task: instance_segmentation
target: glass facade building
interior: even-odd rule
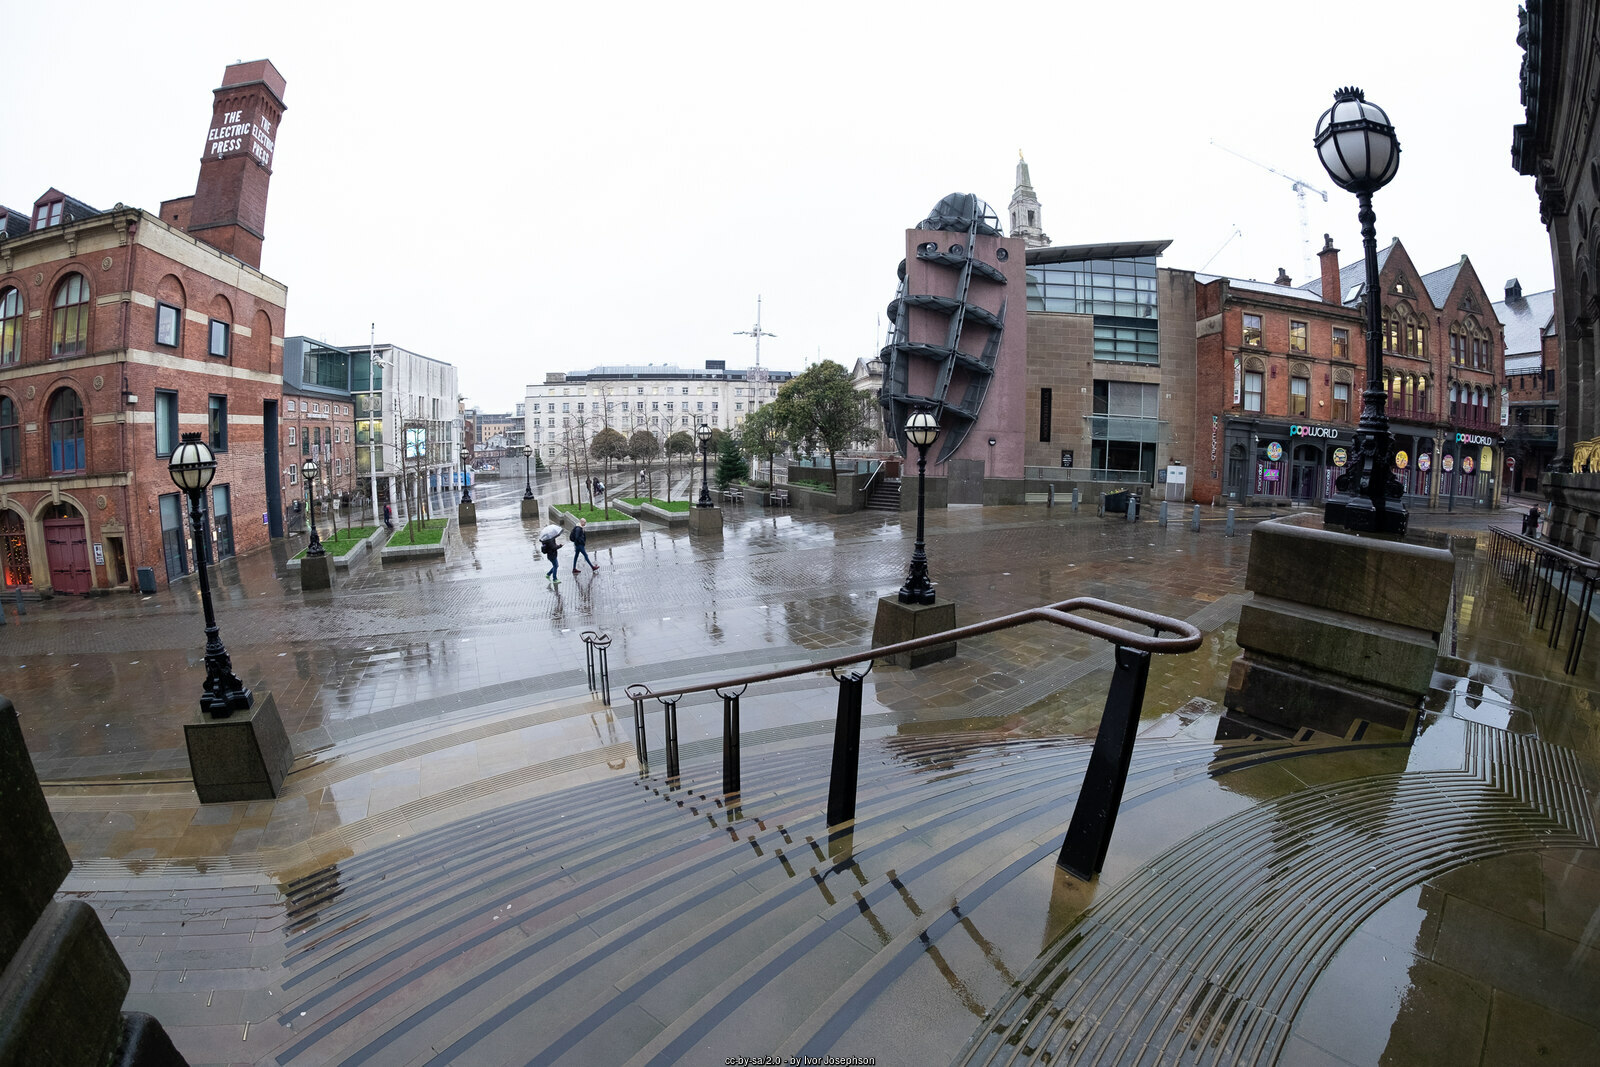
[[[1029,312],[1056,312],[1094,316],[1094,359],[1159,366],[1157,271],[1155,256],[1132,256],[1120,258],[1044,263],[1030,261],[1027,268],[1027,308]]]

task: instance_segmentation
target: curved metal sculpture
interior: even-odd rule
[[[890,427],[903,454],[907,448],[904,426],[914,408],[931,407],[945,434],[937,461],[945,462],[957,451],[975,423],[992,380],[1004,330],[1006,300],[997,312],[968,301],[973,276],[1003,286],[1007,280],[1000,267],[977,259],[977,236],[1003,236],[996,212],[973,194],[957,194],[946,195],[916,229],[960,234],[965,238],[942,249],[938,241],[925,241],[916,248],[916,259],[954,272],[953,296],[907,292],[906,263],[900,263],[900,286],[888,309],[893,329],[880,354],[885,363],[884,382],[880,395],[886,427]],[[914,309],[948,317],[944,343],[912,342],[909,318]],[[910,392],[910,368],[914,359],[926,359],[936,364],[933,387],[927,395]],[[963,330],[971,326],[985,338],[980,352],[962,351]],[[965,372],[965,388],[959,397],[950,396],[952,376],[958,368]]]

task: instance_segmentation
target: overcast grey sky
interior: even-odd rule
[[[1019,148],[1027,154],[1047,233],[1056,244],[1172,238],[1162,265],[1271,280],[1280,266],[1306,281],[1297,202],[1290,182],[1210,145],[1213,140],[1328,192],[1307,197],[1313,248],[1330,232],[1347,262],[1361,254],[1354,198],[1331,186],[1309,143],[1336,87],[1354,83],[1389,112],[1403,147],[1398,178],[1375,199],[1380,244],[1400,236],[1424,273],[1468,255],[1492,297],[1512,275],[1530,292],[1551,287],[1552,268],[1531,182],[1510,169],[1511,127],[1522,119],[1515,0],[1188,3],[1035,3],[589,4],[197,3],[86,3],[8,6],[7,107],[0,110],[0,203],[23,209],[52,184],[102,210],[122,201],[155,212],[161,200],[192,193],[215,88],[227,63],[269,57],[287,80],[287,108],[277,141],[262,269],[289,286],[287,330],[346,345],[385,340],[457,364],[468,403],[505,411],[547,372],[615,362],[748,365],[757,294],[764,296],[762,363],[795,371],[821,356],[849,365],[878,347],[906,230],[947,192],[975,192],[1005,217]]]

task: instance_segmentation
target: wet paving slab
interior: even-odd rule
[[[1481,564],[1463,564],[1453,623],[1414,746],[1387,737],[1214,740],[1252,527],[1229,539],[1212,519],[1200,533],[1040,507],[953,510],[929,516],[932,571],[966,622],[1080,594],[1193,620],[1207,635],[1198,653],[1155,660],[1129,796],[1104,874],[1088,888],[1057,875],[1052,861],[1105,693],[1106,651],[1070,633],[1030,629],[964,642],[957,659],[912,671],[878,666],[865,684],[864,745],[881,754],[871,787],[904,794],[867,812],[845,863],[820,825],[835,684],[821,673],[745,699],[746,760],[775,768],[734,816],[708,787],[690,797],[661,781],[660,712],[649,712],[653,777],[634,761],[626,683],[679,684],[816,660],[869,644],[876,599],[901,583],[910,541],[897,516],[826,517],[730,508],[720,542],[657,528],[592,543],[601,569],[547,584],[515,491],[479,487],[479,527],[455,532],[444,563],[358,564],[329,594],[302,595],[279,553],[223,563],[217,617],[241,678],[274,693],[296,746],[297,764],[277,802],[199,806],[187,782],[180,738],[203,676],[194,593],[39,605],[2,637],[0,662],[77,868],[66,888],[108,914],[149,919],[113,935],[139,971],[129,1004],[167,1020],[193,1062],[699,1062],[719,1049],[874,1055],[883,1063],[952,1059],[973,1044],[1065,933],[1115,929],[1116,900],[1181,850],[1284,803],[1339,796],[1346,783],[1460,772],[1474,730],[1571,752],[1593,826],[1595,653],[1571,679]],[[1286,1003],[1271,1008],[1275,1053],[1238,1062],[1516,1062],[1534,1038],[1557,1056],[1587,1049],[1597,1030],[1569,993],[1595,992],[1596,851],[1579,835],[1554,847],[1522,846],[1410,873],[1319,939]],[[728,884],[683,872],[666,902],[592,949],[642,876],[617,870],[618,833],[637,863],[739,872]],[[680,710],[686,772],[715,785],[720,702],[685,700]],[[346,959],[421,936],[473,949],[410,948],[369,972],[346,971],[312,999],[305,944]],[[434,868],[447,878],[372,932],[368,916],[397,876]],[[611,633],[612,708],[590,697],[580,632]],[[1425,1021],[1447,1011],[1463,1030],[1427,1053]],[[1372,950],[1404,937],[1411,914],[1423,914],[1400,967]],[[629,824],[640,786],[671,818]],[[1010,782],[984,804],[965,785],[982,773]],[[548,982],[583,961],[601,985]],[[332,869],[341,889],[321,902],[305,889]],[[528,1022],[556,1020],[548,1046],[527,1044]],[[1430,518],[1441,528],[1470,532],[1485,515]],[[1471,804],[1417,779],[1425,797],[1468,811]],[[535,866],[524,877],[495,874],[514,853]],[[579,828],[563,861],[551,843],[559,827]],[[477,849],[471,833],[482,825],[512,836]],[[1340,1038],[1352,1017],[1382,1037]],[[48,701],[56,721],[29,715],[29,700]],[[459,922],[434,906],[456,891]],[[970,831],[951,820],[972,806]]]

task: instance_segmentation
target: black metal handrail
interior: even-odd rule
[[[1577,671],[1597,586],[1600,582],[1600,562],[1544,541],[1498,527],[1489,527],[1492,535],[1491,556],[1498,571],[1535,621],[1536,628],[1543,628],[1554,591],[1554,612],[1550,621],[1547,648],[1559,649],[1561,627],[1571,596],[1574,578],[1579,581],[1572,637],[1564,669],[1569,676]]]
[[[863,681],[877,660],[1037,622],[1047,622],[1111,642],[1115,648],[1115,668],[1091,757],[1057,865],[1086,881],[1102,868],[1124,788],[1148,676],[1150,655],[1191,652],[1201,644],[1201,632],[1190,623],[1096,598],[1078,597],[907,641],[803,665],[663,690],[636,683],[626,688],[634,707],[636,753],[642,774],[649,770],[644,701],[654,699],[663,705],[668,785],[676,785],[680,775],[677,703],[686,695],[713,691],[723,699],[723,793],[734,803],[741,790],[739,700],[749,685],[826,671],[840,683],[826,823],[834,829],[855,819]],[[1078,614],[1083,611],[1150,628],[1149,635]],[[840,669],[865,662],[866,669],[839,674]]]
[[[586,647],[586,663],[588,684],[591,694],[600,698],[602,704],[609,707],[611,703],[608,661],[608,649],[611,642],[611,636],[587,629],[580,636]]]

